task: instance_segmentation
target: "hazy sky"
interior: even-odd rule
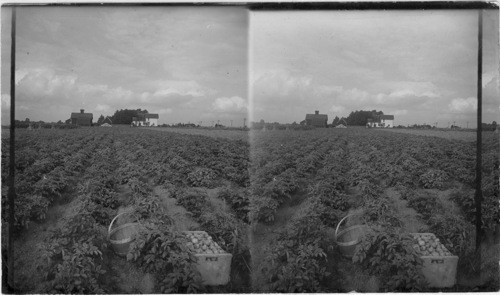
[[[395,114],[395,124],[438,123],[438,127],[444,127],[453,120],[464,127],[469,120],[469,127],[476,125],[477,67],[477,10],[465,11],[440,10],[436,11],[338,11],[252,12],[250,18],[251,70],[253,121],[263,119],[267,122],[299,122],[305,119],[305,114],[318,110],[329,115],[329,124],[335,116],[346,116],[353,110],[381,110],[386,114]],[[485,123],[499,118],[498,77],[498,11],[484,13],[483,70],[483,114]]]
[[[460,126],[476,126],[477,10],[353,11],[248,11],[242,7],[24,7],[17,10],[16,118],[49,121],[65,120],[81,108],[93,113],[95,122],[99,115],[112,115],[115,110],[141,108],[160,115],[160,123],[194,122],[209,125],[219,120],[224,125],[242,126],[243,119],[288,123],[304,120],[306,114],[316,110],[328,114],[330,123],[335,116],[347,116],[351,111],[376,109],[396,116],[395,124],[436,123],[442,128],[455,121]],[[483,113],[485,122],[499,119],[498,66],[498,11],[488,11],[484,16],[483,71]],[[10,10],[2,8],[2,124],[9,122]]]
[[[159,123],[196,122],[205,125],[218,120],[228,125],[232,119],[234,126],[243,125],[243,120],[247,115],[247,51],[248,14],[244,8],[226,7],[211,8],[206,7],[39,7],[17,9],[16,92],[16,118],[23,120],[27,117],[33,120],[55,121],[68,119],[71,112],[78,112],[80,108],[93,113],[95,122],[100,114],[111,115],[118,109],[146,109],[151,113],[159,113]],[[9,121],[10,38],[10,8],[2,10],[2,124]]]

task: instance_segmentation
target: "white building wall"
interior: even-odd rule
[[[146,118],[146,122],[149,122],[149,126],[158,126],[158,119],[154,118]]]
[[[136,126],[143,126],[143,122],[141,121],[132,121],[132,125],[133,124]]]
[[[380,120],[382,121],[380,122],[385,124],[385,127],[392,128],[394,127],[394,121],[392,120],[388,120],[382,119],[384,120]]]

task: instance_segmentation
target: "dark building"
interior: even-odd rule
[[[90,126],[92,125],[93,115],[92,113],[84,113],[84,109],[80,109],[80,113],[71,113],[71,118],[70,116],[71,124],[83,126]]]
[[[319,114],[319,111],[315,111],[315,114],[306,114],[306,119],[305,117],[306,125],[317,127],[327,127],[328,116],[325,114]]]

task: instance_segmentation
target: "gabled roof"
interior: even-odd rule
[[[329,117],[325,114],[306,114],[306,120],[327,120],[328,118]]]
[[[138,114],[138,116],[131,119],[134,121],[145,121],[145,119],[158,119],[159,117],[159,115],[157,114]]]
[[[381,115],[380,117],[381,121],[382,119],[385,120],[394,120],[394,115]]]
[[[91,113],[71,113],[71,119],[93,119],[93,114]]]
[[[310,125],[318,127],[326,127],[327,125],[328,116],[325,114],[321,114],[318,113],[314,114],[306,114],[306,118],[305,120],[307,125]]]

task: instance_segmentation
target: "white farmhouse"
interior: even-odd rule
[[[381,115],[374,119],[368,119],[368,121],[366,127],[369,128],[374,127],[393,128],[394,126],[394,115]]]
[[[394,115],[381,115],[380,118],[380,122],[382,126],[382,127],[393,128],[394,126]]]
[[[138,114],[138,117],[133,117],[132,120],[132,125],[135,126],[150,126],[150,127],[154,126],[158,126],[158,122],[159,116],[158,114],[151,114],[145,113],[147,114]]]

